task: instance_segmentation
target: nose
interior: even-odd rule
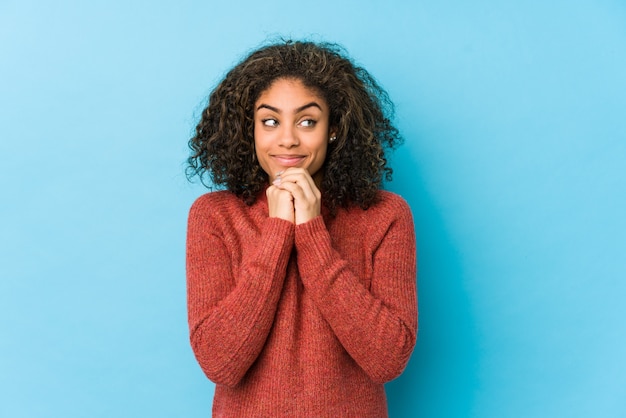
[[[295,127],[285,127],[282,131],[279,140],[279,145],[286,148],[291,148],[299,145],[299,140],[297,131]]]

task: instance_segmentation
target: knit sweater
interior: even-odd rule
[[[228,191],[204,194],[192,205],[188,219],[187,260],[188,313],[191,347],[206,377],[216,383],[213,405],[213,417],[387,417],[387,406],[383,384],[396,377],[404,370],[416,341],[417,323],[416,275],[416,252],[413,222],[409,206],[397,195],[381,190],[379,202],[365,211],[359,208],[339,209],[334,218],[323,206],[321,215],[300,225],[268,216],[267,198],[263,192],[251,207]]]

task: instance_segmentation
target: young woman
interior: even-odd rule
[[[392,106],[385,92],[365,70],[356,66],[334,45],[289,41],[260,48],[234,67],[212,93],[190,144],[189,175],[209,176],[213,184],[225,189],[202,195],[193,205],[189,213],[187,255],[188,308],[191,346],[203,371],[216,385],[213,406],[214,417],[386,417],[387,407],[383,384],[402,373],[416,342],[417,322],[416,281],[416,255],[413,220],[408,205],[399,196],[380,190],[383,179],[392,175],[384,154],[401,139],[390,121]]]

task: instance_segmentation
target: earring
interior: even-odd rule
[[[329,143],[333,143],[337,138],[336,136],[333,136],[329,138]]]

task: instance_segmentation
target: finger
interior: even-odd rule
[[[315,186],[315,183],[307,169],[301,168],[289,168],[281,173],[281,179],[287,179],[300,178],[306,180],[312,188]]]
[[[294,222],[294,197],[289,191],[280,189],[279,187],[271,186],[266,190],[266,194],[268,203],[268,215],[271,217],[278,217],[289,221]]]
[[[303,169],[289,169],[282,174],[280,180],[277,184],[278,185],[291,182],[299,185],[307,200],[320,199],[321,194],[314,181],[307,171]]]
[[[290,178],[281,182],[281,183],[278,187],[289,192],[294,197],[293,204],[295,215],[295,221],[296,225],[304,223],[320,215],[321,211],[321,195],[318,189],[312,190],[308,181],[301,176],[294,175]]]
[[[277,189],[290,194],[294,200],[299,201],[304,201],[311,200],[307,197],[309,197],[301,185],[293,179],[288,180],[284,180],[279,184],[275,186]]]

